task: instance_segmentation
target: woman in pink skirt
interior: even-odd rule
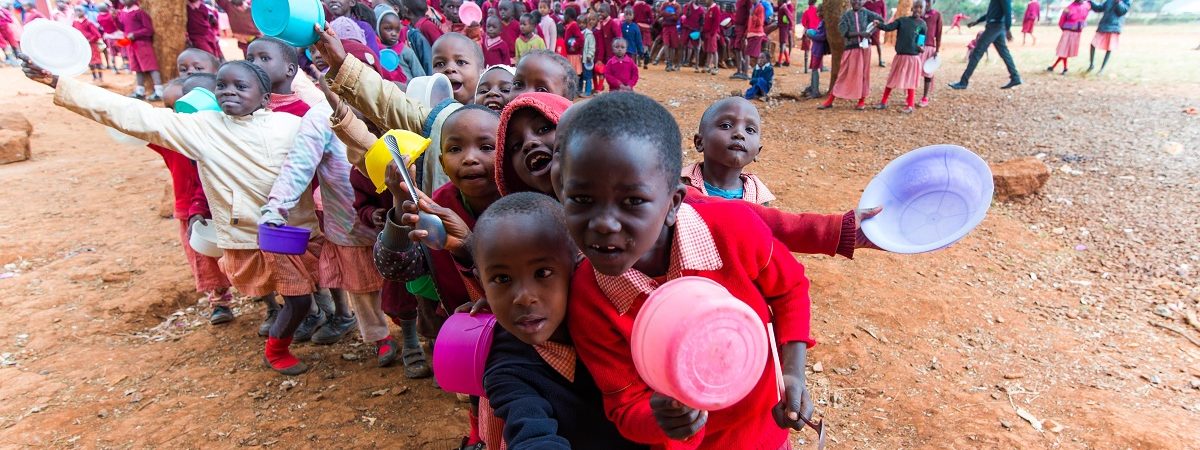
[[[875,109],[887,109],[890,95],[893,89],[903,89],[906,93],[906,107],[900,112],[905,113],[912,113],[914,107],[915,91],[922,74],[922,47],[925,43],[926,29],[924,18],[925,4],[921,1],[915,1],[911,8],[912,15],[897,19],[890,23],[884,24],[880,21],[874,22],[881,31],[896,31],[895,49],[896,53],[881,101]]]
[[[820,105],[817,109],[830,109],[835,98],[858,99],[855,109],[862,110],[866,108],[865,101],[870,89],[870,73],[871,55],[870,50],[871,23],[882,20],[881,16],[863,8],[863,0],[851,0],[851,10],[843,14],[838,23],[838,31],[845,37],[845,46],[841,58],[837,78],[826,101]]]
[[[1078,55],[1080,44],[1080,35],[1091,9],[1090,5],[1082,0],[1074,0],[1060,15],[1059,26],[1062,32],[1057,48],[1057,58],[1053,65],[1047,68],[1047,72],[1053,72],[1059,63],[1063,64],[1062,75],[1068,73],[1067,60]]]

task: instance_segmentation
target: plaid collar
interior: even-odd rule
[[[682,270],[718,270],[722,268],[723,263],[711,232],[701,216],[688,203],[679,206],[672,244],[670,265],[664,282],[682,277]],[[631,268],[616,277],[594,272],[599,286],[620,315],[624,315],[642,295],[649,295],[661,284],[636,269]]]
[[[756,176],[750,173],[744,172],[738,176],[743,183],[743,196],[742,200],[753,203],[760,204],[766,203],[776,199],[774,195],[768,190],[765,184]],[[705,188],[702,169],[702,162],[697,162],[683,168],[682,177],[687,185],[694,187],[706,195],[710,195]]]
[[[542,359],[552,367],[557,372],[569,381],[574,383],[576,362],[576,352],[574,346],[547,341],[546,343],[534,346],[534,348]]]

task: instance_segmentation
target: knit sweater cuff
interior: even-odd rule
[[[856,228],[854,211],[852,210],[843,215],[841,231],[837,248],[836,254],[852,259],[854,254],[856,237],[857,232]]]

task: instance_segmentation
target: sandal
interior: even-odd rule
[[[404,348],[401,354],[401,360],[404,366],[404,373],[406,378],[411,379],[420,379],[432,376],[432,372],[425,355],[424,351],[420,348]]]

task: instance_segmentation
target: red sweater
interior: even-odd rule
[[[627,54],[620,58],[612,57],[606,62],[605,77],[610,90],[616,90],[623,87],[633,89],[636,85],[639,78],[637,63]]]
[[[710,203],[737,202],[745,204],[766,224],[775,238],[783,242],[791,252],[810,254],[842,255],[848,258],[853,258],[855,233],[852,211],[840,215],[836,214],[827,215],[810,213],[788,213],[777,209],[737,200],[728,200],[717,197],[710,197],[694,187],[687,186],[687,193],[684,199],[684,203],[695,205]]]
[[[185,220],[191,216],[198,214],[206,218],[212,218],[195,163],[187,157],[175,152],[154,144],[150,144],[147,146],[161,156],[172,178],[172,184],[175,201],[174,215],[176,219]]]
[[[502,24],[500,37],[508,47],[510,54],[515,54],[516,47],[515,49],[516,40],[521,36],[520,25],[518,20],[514,18],[507,24]],[[512,64],[507,62],[503,64]]]
[[[565,25],[563,40],[569,44],[567,44],[566,53],[569,55],[581,55],[584,42],[584,36],[578,22],[571,22]]]
[[[626,438],[660,449],[779,449],[789,434],[774,423],[770,410],[777,402],[777,388],[771,361],[763,367],[747,369],[746,375],[759,378],[755,388],[747,397],[730,407],[710,412],[707,423],[696,435],[685,441],[670,440],[656,423],[649,405],[652,391],[638,375],[631,356],[630,337],[635,319],[648,296],[639,293],[625,314],[621,314],[597,281],[597,275],[589,261],[584,261],[574,275],[568,312],[568,326],[580,357],[593,375],[604,398],[606,414]],[[684,261],[679,276],[700,276],[714,280],[754,309],[765,325],[772,310],[779,343],[802,342],[813,344],[809,334],[809,284],[803,268],[781,243],[773,239],[766,225],[741,202],[693,206],[710,233],[722,263],[714,270],[690,269]],[[678,256],[672,256],[672,266],[676,265]],[[679,232],[672,245],[679,245]],[[688,220],[681,210],[680,221]]]

